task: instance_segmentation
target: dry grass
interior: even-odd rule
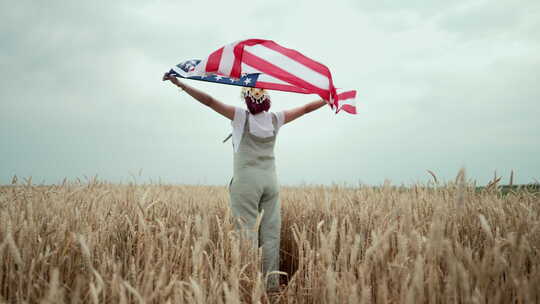
[[[540,302],[540,199],[538,195],[523,191],[503,195],[492,187],[479,193],[460,175],[455,183],[404,188],[387,185],[380,187],[315,187],[283,188],[281,194],[283,219],[281,269],[289,275],[283,277],[284,288],[277,301],[293,303],[527,303]],[[114,185],[93,180],[85,183],[66,183],[55,186],[18,185],[0,188],[0,302],[57,303],[64,302],[107,303],[211,303],[268,302],[259,268],[260,253],[251,249],[235,237],[228,207],[228,196],[226,187],[146,185]]]

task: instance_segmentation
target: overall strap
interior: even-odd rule
[[[271,113],[272,117],[272,122],[274,130],[273,131],[274,137],[277,133],[277,118],[275,113]]]
[[[249,117],[249,113],[250,115],[249,111],[246,110],[245,113],[245,120],[244,129],[244,133],[247,132],[249,132],[249,121],[248,123]]]

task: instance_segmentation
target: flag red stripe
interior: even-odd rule
[[[329,100],[329,91],[321,89],[286,71],[281,68],[274,65],[267,61],[256,56],[252,54],[244,50],[242,60],[245,64],[249,65],[258,70],[273,77],[296,86],[300,87],[317,94],[326,100]]]
[[[343,105],[340,110],[343,110],[347,112],[348,113],[353,114],[357,114],[356,107],[352,106],[353,105],[345,104],[347,105]]]
[[[301,93],[306,94],[310,94],[313,93],[309,91],[299,87],[291,85],[281,84],[276,83],[268,82],[257,81],[256,87],[259,88],[275,90],[283,91]]]
[[[354,90],[350,91],[348,91],[338,94],[338,100],[343,100],[353,98],[357,97],[356,96],[356,91]]]
[[[207,60],[206,67],[205,71],[208,72],[214,72],[214,73],[218,71],[223,51],[224,47],[222,47],[216,51],[211,54],[210,55]]]
[[[294,60],[316,72],[328,78],[329,84],[329,89],[331,96],[336,94],[331,74],[328,68],[324,65],[305,56],[299,52],[295,50],[285,48],[281,46],[273,41],[268,41],[262,44],[269,48],[286,56],[293,60]]]
[[[234,62],[229,76],[233,78],[240,78],[241,73],[241,69],[242,57],[243,47],[242,43],[238,43],[234,48],[233,52],[234,56]]]
[[[254,39],[249,39],[240,42],[235,46],[233,51],[234,57],[234,61],[229,77],[236,78],[240,78],[241,76],[241,71],[242,57],[244,50],[244,46],[247,45],[249,46],[258,44],[266,41],[268,40]]]
[[[265,42],[263,45],[290,58],[291,59],[296,61],[316,72],[317,72],[331,79],[331,73],[327,67],[305,56],[299,52],[294,50],[285,48],[272,41]]]

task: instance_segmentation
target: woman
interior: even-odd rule
[[[247,106],[247,111],[221,102],[205,93],[179,81],[176,77],[165,74],[163,80],[170,81],[195,99],[232,121],[233,130],[232,134],[234,151],[234,174],[229,187],[232,214],[235,219],[237,228],[257,245],[262,247],[264,274],[279,270],[279,250],[281,219],[280,213],[279,192],[277,182],[274,158],[274,147],[276,136],[280,127],[298,118],[323,106],[327,103],[321,99],[293,109],[275,113],[268,112],[271,104],[269,96],[265,90],[254,88],[243,88],[241,95]],[[269,274],[266,287],[268,291],[279,291],[279,278],[277,274]],[[257,216],[262,213],[259,230],[257,231],[256,224]]]

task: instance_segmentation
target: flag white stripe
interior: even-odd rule
[[[234,62],[234,54],[233,52],[235,47],[237,43],[232,43],[234,44],[229,44],[225,46],[224,46],[223,50],[219,67],[219,72],[224,75],[230,75]]]
[[[344,99],[339,99],[339,105],[340,107],[344,105],[348,105],[355,106],[356,102],[355,104],[355,99],[353,96],[352,98]]]
[[[254,55],[271,63],[276,66],[281,68],[301,79],[323,90],[329,90],[329,79],[325,76],[318,73],[298,62],[278,52],[268,48],[260,44],[257,45],[244,47],[244,51],[247,51]]]
[[[291,85],[290,83],[282,81],[269,75],[265,74],[261,74],[258,79],[258,81],[263,82],[267,82],[271,83],[287,85]]]
[[[290,85],[290,83],[283,81],[280,80],[267,74],[265,74],[258,70],[250,66],[243,63],[242,63],[241,67],[242,71],[248,74],[255,73],[261,73],[261,74],[258,79],[258,81],[265,82],[280,84],[286,85]]]
[[[172,69],[177,73],[182,76],[184,77],[188,77],[186,72],[180,68],[176,66],[175,65]]]
[[[241,68],[242,72],[247,74],[256,73],[261,73],[261,71],[244,63],[241,63]]]
[[[190,78],[192,76],[201,76],[206,74],[206,66],[208,58],[206,58],[200,62],[195,68],[194,71],[190,72],[189,74]]]

